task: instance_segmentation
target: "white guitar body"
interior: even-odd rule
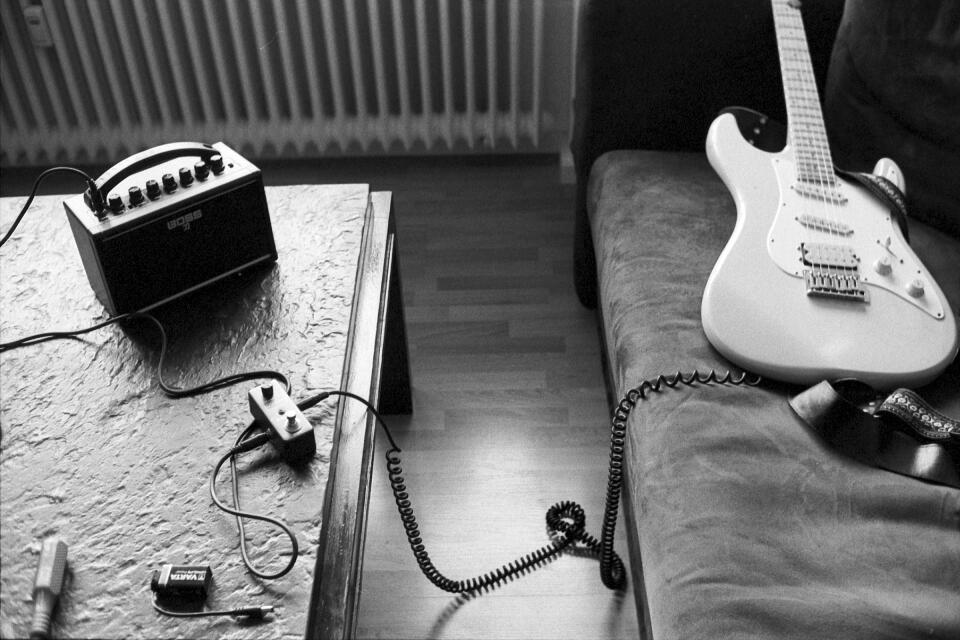
[[[716,119],[709,130],[706,146],[708,159],[735,199],[737,214],[735,227],[711,274],[703,294],[702,321],[707,338],[721,354],[749,371],[783,381],[805,384],[842,377],[855,377],[879,389],[920,386],[934,379],[955,357],[958,347],[957,326],[944,294],[906,242],[887,208],[860,186],[838,179],[829,197],[807,194],[796,180],[796,157],[790,145],[777,154],[759,150],[743,139],[734,116],[727,112]],[[828,281],[825,294],[812,273],[855,273],[832,292]]]

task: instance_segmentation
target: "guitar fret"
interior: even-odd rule
[[[834,175],[832,159],[823,120],[820,98],[812,68],[806,35],[798,5],[794,7],[789,0],[772,0],[772,4],[788,118],[788,131],[795,154],[797,178],[803,182],[833,186],[837,183]]]

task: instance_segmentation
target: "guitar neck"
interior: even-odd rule
[[[797,161],[797,180],[822,187],[834,187],[837,183],[824,123],[819,96],[800,9],[800,0],[771,0],[783,82],[788,121],[788,135]]]

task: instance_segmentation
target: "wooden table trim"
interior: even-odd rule
[[[305,638],[352,638],[355,633],[370,483],[373,466],[375,419],[362,403],[343,398],[339,404],[330,465],[331,470],[325,493],[319,542]],[[391,304],[402,304],[401,300],[391,300],[391,275],[395,262],[392,217],[392,201],[390,192],[371,193],[360,256],[341,389],[367,398],[375,407],[378,403],[388,314]]]

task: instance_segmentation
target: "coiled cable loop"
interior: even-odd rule
[[[614,412],[611,429],[611,440],[605,508],[603,517],[600,544],[600,573],[603,584],[611,589],[624,589],[626,582],[626,573],[624,565],[613,549],[614,537],[623,482],[625,439],[629,416],[639,401],[645,399],[648,392],[660,393],[664,388],[674,388],[680,385],[693,386],[700,384],[742,385],[755,386],[761,382],[761,378],[744,372],[735,377],[729,370],[719,375],[715,369],[703,374],[696,370],[686,376],[680,371],[671,376],[660,375],[652,379],[644,380],[641,384],[625,393]]]
[[[605,509],[603,516],[601,536],[598,540],[585,531],[585,513],[580,505],[571,501],[563,501],[553,505],[546,513],[546,525],[552,542],[488,573],[465,580],[453,580],[442,574],[433,563],[425,547],[403,475],[400,452],[385,423],[373,407],[362,399],[381,424],[390,442],[390,446],[385,455],[389,481],[408,542],[419,567],[430,582],[444,591],[469,596],[489,590],[543,565],[573,545],[599,557],[601,580],[609,589],[622,590],[627,582],[626,566],[614,550],[614,537],[623,482],[627,423],[633,408],[650,393],[683,385],[692,387],[701,384],[743,385],[756,386],[762,379],[745,373],[735,376],[729,371],[719,375],[714,369],[705,374],[695,370],[687,376],[679,371],[671,376],[659,375],[627,391],[613,412]]]
[[[571,545],[581,546],[596,554],[600,552],[600,542],[585,531],[585,514],[583,508],[574,502],[567,501],[554,504],[546,513],[546,524],[551,537],[551,543],[523,556],[488,573],[465,580],[453,580],[443,575],[433,563],[425,547],[404,480],[399,448],[393,446],[386,453],[387,468],[390,483],[409,544],[420,569],[430,582],[444,591],[460,594],[484,592],[547,563]],[[622,566],[620,559],[614,554],[615,562]]]

